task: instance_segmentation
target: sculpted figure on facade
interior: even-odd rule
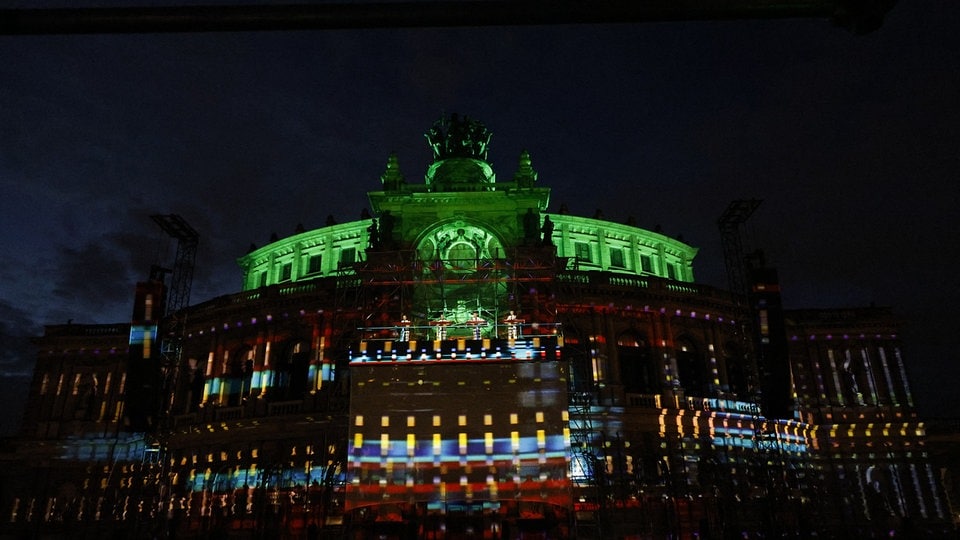
[[[481,122],[465,117],[461,118],[455,113],[450,116],[449,122],[445,117],[437,120],[425,135],[429,146],[433,153],[434,161],[457,157],[478,159],[487,161],[488,149],[492,135]]]

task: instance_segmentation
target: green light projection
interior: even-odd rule
[[[569,261],[568,270],[598,271],[687,282],[694,281],[692,263],[698,249],[660,233],[600,219],[546,213],[551,189],[533,186],[539,179],[528,152],[522,152],[512,181],[499,182],[487,158],[491,135],[482,123],[455,114],[437,121],[425,135],[433,157],[421,184],[406,183],[396,155],[391,155],[381,179],[382,190],[368,192],[372,214],[379,217],[380,239],[371,244],[371,220],[356,221],[303,232],[254,250],[237,260],[244,271],[244,291],[279,284],[337,276],[353,270],[351,263],[365,261],[367,248],[379,251],[415,252],[424,269],[421,282],[434,282],[435,292],[418,291],[423,316],[434,316],[444,309],[472,309],[498,305],[504,310],[502,282],[504,269],[515,249],[541,245],[555,245],[557,256]],[[552,222],[547,243],[541,242],[540,234],[547,216]],[[527,213],[536,218],[533,223],[526,223]],[[488,280],[486,288],[478,282]],[[343,257],[352,252],[358,257]]]
[[[463,220],[457,220],[450,222],[437,224],[423,234],[415,249],[422,261],[442,260],[446,268],[453,270],[468,270],[474,268],[478,261],[502,258],[504,254],[503,244],[496,236],[486,229],[477,225],[469,223]]]
[[[442,315],[453,322],[464,322],[476,312],[483,318],[498,318],[502,310],[509,309],[506,305],[507,286],[506,271],[501,262],[504,257],[504,245],[500,238],[487,228],[464,219],[457,219],[436,224],[424,232],[416,243],[416,253],[422,263],[421,282],[429,285],[416,289],[413,308],[429,317]]]

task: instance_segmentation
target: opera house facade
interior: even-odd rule
[[[421,182],[409,182],[391,155],[363,218],[277,238],[237,259],[242,291],[170,310],[178,286],[161,270],[136,287],[132,321],[111,325],[56,325],[37,338],[37,361],[22,431],[3,457],[0,536],[72,534],[71,538],[503,538],[675,538],[948,536],[954,532],[949,503],[926,455],[924,427],[915,411],[896,322],[889,308],[784,309],[775,272],[757,260],[734,260],[744,290],[723,290],[694,281],[695,247],[657,231],[548,209],[551,197],[524,151],[509,179],[498,179],[486,157],[491,135],[480,122],[455,116],[438,121],[425,135],[434,159]]]

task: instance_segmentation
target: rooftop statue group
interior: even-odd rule
[[[445,118],[438,119],[425,135],[429,145],[433,152],[434,161],[454,157],[473,158],[487,161],[488,149],[492,135],[482,123],[465,116],[461,119],[457,114],[452,114],[448,122]]]

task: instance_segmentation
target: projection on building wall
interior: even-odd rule
[[[569,428],[566,394],[567,368],[555,360],[488,359],[379,361],[355,358],[350,367],[352,380],[346,509],[350,510],[369,505],[424,504],[433,511],[467,503],[495,509],[504,501],[517,502],[519,512],[533,515],[549,510],[549,505],[570,506],[570,486],[568,478]]]

